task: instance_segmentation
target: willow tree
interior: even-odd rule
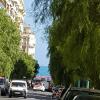
[[[87,79],[91,79],[98,88],[97,83],[99,83],[100,82],[99,79],[100,68],[99,63],[100,58],[99,57],[100,52],[99,51],[99,46],[100,36],[99,38],[100,30],[100,18],[99,20],[100,14],[100,1],[98,0],[85,0],[81,1],[75,0],[62,0],[64,1],[58,0],[53,0],[51,7],[52,14],[54,19],[52,26],[50,30],[50,43],[55,43],[55,45],[57,49],[61,54],[63,59],[63,63],[65,67],[66,77],[69,75],[66,75],[70,72],[71,77],[69,78],[74,79],[70,81],[74,81],[77,78],[81,79],[82,78]],[[57,69],[60,70],[60,69],[61,68]]]
[[[100,19],[100,0],[56,0],[52,0],[50,7],[51,15],[53,18],[53,22],[50,28],[49,29],[49,35],[48,39],[49,45],[50,63],[50,67],[51,75],[55,81],[56,79],[58,84],[60,81],[60,80],[65,80],[65,84],[68,80],[68,84],[72,83],[77,79],[82,79],[80,78],[89,79],[93,81],[95,86],[99,88],[100,88],[99,84],[100,80],[100,63],[99,65],[100,59],[100,45]],[[62,70],[62,73],[58,74],[61,70]],[[45,1],[47,0],[43,0],[41,2]],[[62,79],[60,77],[58,76],[62,76]],[[61,83],[64,82],[62,81],[61,81]],[[46,7],[45,4],[44,7]]]
[[[14,62],[16,61],[18,54],[17,56],[19,49],[20,36],[19,31],[16,25],[12,20],[10,17],[11,16],[8,16],[6,11],[2,9],[0,9],[0,75],[3,75],[9,77],[11,73],[11,71],[13,70]]]

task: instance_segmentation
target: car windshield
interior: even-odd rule
[[[17,87],[25,87],[25,83],[19,82],[12,82],[12,86]]]
[[[0,85],[3,85],[4,81],[4,79],[0,79]]]

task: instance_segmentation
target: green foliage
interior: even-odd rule
[[[38,68],[37,66],[35,69],[35,64],[36,62],[32,57],[25,53],[20,51],[19,49],[20,37],[20,33],[16,23],[14,23],[10,17],[11,16],[8,16],[5,10],[1,9],[0,10],[0,76],[4,76],[14,78],[19,78],[19,79],[24,77],[24,76],[28,78],[32,77],[33,76],[38,72],[36,72]]]
[[[14,69],[11,75],[11,79],[12,78],[16,79],[14,78],[18,79],[22,79],[23,77],[30,78],[33,76],[34,76],[35,72],[34,74],[35,66],[35,62],[36,62],[32,57],[27,54],[23,52],[20,52],[20,53],[19,57],[14,66]]]
[[[100,53],[99,51],[100,45],[99,47],[100,36],[99,38],[100,30],[100,0],[80,0],[82,1],[76,0],[53,0],[51,7],[52,15],[54,19],[52,25],[49,30],[49,45],[50,63],[51,63],[50,68],[52,76],[54,80],[62,80],[59,78],[59,74],[54,74],[56,69],[56,72],[59,72],[62,68],[62,64],[64,67],[63,72],[61,76],[64,76],[65,74],[66,78],[67,78],[65,83],[71,83],[77,78],[81,79],[82,78],[87,79],[91,79],[98,88],[100,88],[98,84],[96,84],[100,82],[99,77],[100,70],[100,66],[99,61],[100,63],[100,56],[99,58]],[[59,68],[57,68],[57,66],[54,65],[59,65]],[[56,57],[54,60],[53,57],[56,56]],[[60,54],[61,58],[59,56]],[[58,60],[59,58],[60,60],[60,61]],[[57,60],[58,62],[55,61]]]
[[[34,72],[33,78],[34,77],[39,73],[39,69],[40,67],[37,61],[35,61],[35,65],[34,66],[35,68],[33,72]]]
[[[51,11],[50,13],[49,7],[52,1],[50,0],[34,0],[31,5],[32,9],[30,11],[30,16],[36,17],[35,18],[34,20],[36,24],[38,22],[47,23],[47,21],[51,19],[51,15],[50,17],[51,13]]]
[[[0,76],[5,76],[5,74],[8,78],[11,73],[12,67],[13,66],[12,61],[10,57],[6,55],[7,54],[3,52],[1,48],[0,51]]]
[[[63,84],[64,83],[67,85],[74,82],[77,79],[90,79],[94,84],[97,88],[100,88],[99,83],[100,85],[100,63],[99,65],[100,59],[100,0],[52,0],[51,4],[49,9],[50,9],[53,19],[53,22],[50,28],[49,29],[49,34],[48,41],[49,45],[50,65],[50,72],[53,79],[55,83],[59,84]],[[37,5],[41,4],[47,0],[41,0],[43,1],[38,0],[36,3]],[[40,11],[39,15],[44,15],[43,12]],[[42,8],[46,8],[47,7],[44,3]],[[48,2],[51,1],[49,0],[48,0]],[[63,69],[62,67],[63,65]]]
[[[9,77],[11,72],[13,69],[14,63],[16,60],[18,55],[17,55],[19,50],[19,46],[20,38],[19,30],[17,29],[16,25],[7,14],[5,10],[1,9],[0,10],[0,73],[3,73],[0,75],[3,75]]]

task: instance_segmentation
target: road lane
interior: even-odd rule
[[[52,100],[51,95],[53,94],[49,92],[46,92],[36,91],[30,90],[28,94],[28,95],[27,99],[24,99],[24,97],[14,97],[10,98],[7,96],[0,96],[0,100]]]

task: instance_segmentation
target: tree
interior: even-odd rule
[[[37,77],[35,76],[39,73],[39,69],[40,67],[37,61],[35,61],[35,67],[34,65],[35,69],[33,70],[34,74],[33,77]]]
[[[50,8],[53,19],[53,22],[50,28],[49,29],[49,35],[48,39],[49,45],[50,63],[50,67],[51,75],[52,76],[54,80],[62,80],[60,79],[59,78],[59,74],[54,74],[56,69],[56,72],[58,72],[62,69],[62,65],[64,66],[62,74],[63,77],[64,75],[68,78],[65,80],[70,82],[68,83],[72,83],[77,79],[82,79],[80,78],[88,79],[92,80],[97,88],[100,88],[99,83],[100,85],[100,68],[99,64],[100,60],[100,52],[99,48],[100,48],[99,44],[100,36],[100,0],[80,0],[82,1],[76,0],[53,0],[51,3]],[[61,62],[54,62],[59,59],[61,59]],[[59,65],[59,68],[57,68],[57,66],[54,65]],[[40,2],[44,2],[46,0],[43,0]],[[38,2],[39,3],[41,4],[42,3]],[[45,4],[44,7],[46,7]]]
[[[17,24],[11,20],[10,16],[8,16],[6,11],[2,9],[0,9],[0,76],[4,76],[10,78],[10,77],[13,78],[23,78],[23,76],[26,76],[28,78],[32,77],[32,76],[37,73],[34,73],[33,70],[36,70],[37,66],[35,69],[35,62],[36,62],[32,57],[25,53],[20,51],[19,45],[20,43],[20,34]]]
[[[4,76],[9,77],[13,67],[13,65],[12,61],[10,57],[6,55],[6,52],[5,54],[1,48],[0,50],[0,76]]]
[[[32,4],[31,5],[32,9],[30,11],[31,16],[32,16],[36,19],[34,20],[36,24],[38,22],[46,23],[46,21],[49,22],[47,21],[51,19],[51,15],[50,17],[51,13],[49,9],[50,3],[51,5],[51,0],[33,0]]]
[[[14,70],[12,71],[11,78],[22,79],[24,78],[22,77],[31,78],[32,78],[33,75],[37,73],[33,72],[36,70],[35,63],[36,62],[31,56],[24,52],[20,52],[19,58],[18,59],[14,65]]]
[[[13,70],[14,62],[16,61],[18,54],[19,49],[20,35],[18,28],[16,26],[16,22],[15,24],[9,16],[8,16],[6,11],[2,9],[0,9],[0,73],[3,73],[0,75],[3,75],[7,77],[9,77],[12,70]]]
[[[98,84],[99,84],[100,80],[99,79],[100,68],[98,63],[100,59],[99,56],[100,52],[99,51],[99,44],[100,36],[99,38],[100,27],[100,23],[99,19],[100,15],[99,9],[100,11],[100,1],[98,0],[85,0],[81,1],[75,0],[62,0],[64,1],[58,0],[53,0],[52,4],[51,5],[51,9],[54,20],[49,32],[49,48],[53,47],[50,45],[53,44],[57,49],[62,56],[62,60],[61,60],[65,67],[66,68],[64,68],[66,76],[70,72],[71,77],[70,82],[72,81],[73,83],[77,76],[77,78],[82,79],[80,78],[88,79],[92,80],[97,87],[100,88]],[[52,54],[51,48],[50,50],[50,54]],[[61,70],[61,65],[60,68],[56,70]],[[54,56],[56,54],[55,52]],[[62,74],[64,74],[63,72]],[[72,78],[73,80],[71,80]]]

